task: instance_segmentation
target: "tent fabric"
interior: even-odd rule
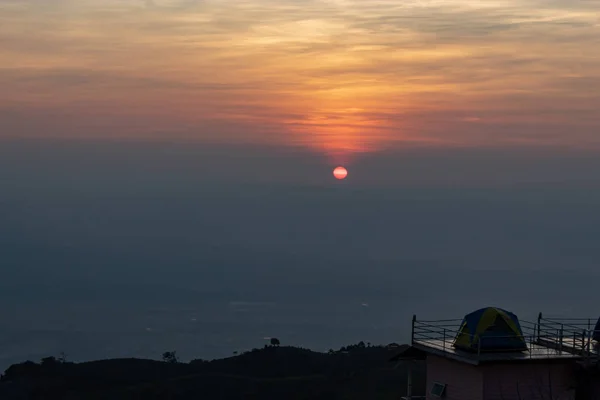
[[[593,335],[593,339],[597,341],[598,342],[600,342],[600,318],[599,318],[596,324]]]
[[[487,352],[500,351],[522,351],[527,350],[527,346],[517,315],[502,309],[494,307],[486,307],[473,312],[465,316],[453,344],[455,348],[466,350]]]

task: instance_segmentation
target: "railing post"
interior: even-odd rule
[[[414,314],[412,320],[411,338],[411,345],[414,344],[414,336],[415,330],[416,314]]]
[[[534,327],[534,330],[533,335],[530,335],[530,344],[527,349],[529,354],[530,358],[532,357],[532,353],[534,346],[533,346],[536,339],[536,331]]]
[[[443,351],[445,354],[446,348],[446,328],[444,328],[443,331]]]
[[[587,343],[585,344],[586,350],[586,358],[590,358],[589,357],[591,354],[591,350],[592,332],[588,330],[586,339],[585,339]]]
[[[562,323],[559,332],[559,350],[562,354],[563,342],[563,331],[564,327]]]
[[[537,339],[539,343],[541,332],[540,334],[541,328],[542,313],[541,311],[538,315],[537,332]]]

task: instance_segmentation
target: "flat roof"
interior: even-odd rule
[[[593,339],[594,331],[587,329],[592,326],[592,319],[574,320],[543,319],[541,312],[537,322],[520,321],[521,335],[507,335],[508,339],[521,338],[527,345],[527,351],[488,351],[474,352],[454,347],[454,341],[461,329],[463,319],[430,320],[419,320],[413,315],[412,332],[412,348],[427,354],[432,354],[475,365],[488,362],[502,362],[554,360],[580,360],[600,364],[600,344]],[[418,358],[413,354],[407,353],[403,358]]]
[[[554,360],[581,360],[583,356],[572,351],[568,351],[566,347],[561,350],[539,343],[528,343],[528,351],[516,352],[488,352],[476,353],[458,349],[453,346],[453,340],[432,340],[414,340],[412,346],[416,349],[423,351],[429,354],[436,355],[475,365],[491,362],[504,362]]]

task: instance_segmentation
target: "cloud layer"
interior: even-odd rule
[[[344,0],[0,0],[0,136],[57,136],[137,138],[180,138],[230,142],[273,142],[318,148],[330,153],[375,149],[398,144],[430,144],[454,146],[486,146],[504,144],[595,146],[599,141],[600,113],[600,57],[595,50],[600,48],[600,5],[595,1],[537,0],[513,0],[481,2],[452,0],[374,1]]]

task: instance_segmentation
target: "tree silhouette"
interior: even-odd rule
[[[279,339],[275,338],[271,338],[270,340],[270,344],[273,346],[280,346],[280,342]]]
[[[171,351],[173,352],[164,352],[162,356],[163,361],[169,363],[178,363],[179,361],[176,354],[176,351]]]

